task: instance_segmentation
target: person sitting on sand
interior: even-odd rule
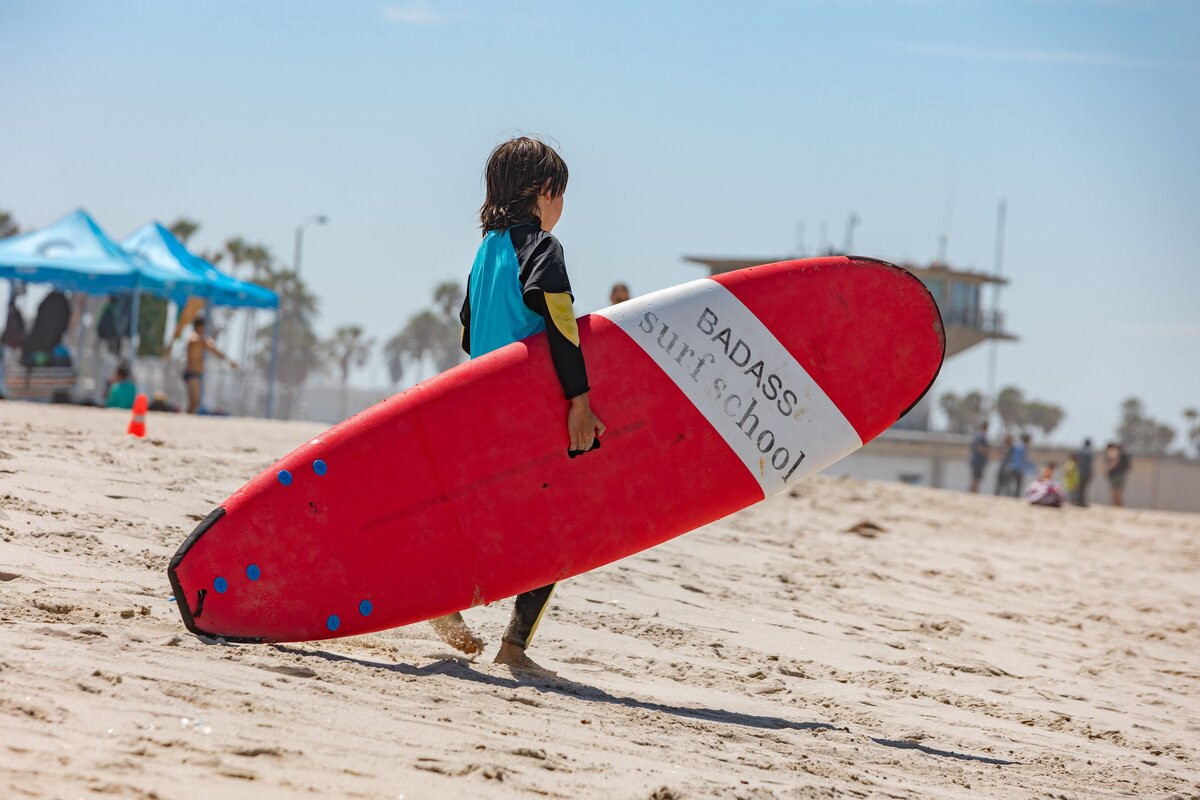
[[[535,139],[521,136],[498,145],[491,153],[486,168],[486,198],[479,215],[484,236],[472,267],[460,319],[463,325],[462,347],[473,359],[531,335],[544,332],[548,341],[551,360],[562,390],[568,450],[577,455],[589,451],[606,428],[590,408],[588,381],[562,245],[551,233],[562,213],[569,169],[552,147]],[[525,654],[556,585],[551,584],[517,595],[513,613],[494,661],[516,668],[542,670]],[[431,621],[438,635],[450,645],[471,655],[482,650],[482,641],[470,632],[457,612]]]
[[[165,391],[158,390],[154,392],[147,410],[153,411],[174,413],[179,411],[178,407],[168,401]]]
[[[202,379],[204,370],[205,352],[212,352],[215,356],[229,364],[234,369],[238,368],[237,363],[229,358],[216,347],[214,340],[205,334],[206,322],[204,316],[197,316],[193,323],[193,330],[188,339],[186,347],[186,366],[182,377],[187,389],[188,401],[187,413],[198,413],[200,408]]]
[[[1055,463],[1051,462],[1044,467],[1040,477],[1031,482],[1026,491],[1026,500],[1032,505],[1060,508],[1066,503],[1067,497],[1065,490],[1054,478]]]
[[[127,362],[122,361],[118,366],[110,382],[106,397],[106,404],[107,408],[132,409],[137,393],[137,388],[131,377],[131,368]]]

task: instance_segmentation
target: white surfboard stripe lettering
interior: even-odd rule
[[[742,302],[715,280],[701,279],[637,298],[596,312],[618,326],[632,338],[682,391],[730,447],[760,485],[765,497],[827,467],[863,445],[853,426],[773,334]]]

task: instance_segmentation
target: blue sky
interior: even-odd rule
[[[553,138],[572,170],[561,228],[580,312],[600,307],[614,279],[642,293],[699,276],[682,253],[782,256],[796,251],[798,223],[811,253],[823,228],[840,245],[848,213],[859,214],[854,251],[895,261],[931,259],[945,229],[952,263],[990,270],[996,203],[1008,199],[1008,233],[1001,305],[1021,342],[999,347],[999,378],[1069,410],[1059,438],[1111,435],[1121,398],[1137,393],[1155,415],[1177,426],[1180,409],[1200,402],[1200,5],[1186,0],[868,0],[768,2],[274,2],[77,2],[0,0],[0,64],[6,89],[0,108],[0,204],[27,226],[44,225],[76,206],[86,206],[113,235],[123,236],[148,219],[188,215],[204,224],[193,243],[209,248],[236,234],[264,242],[290,262],[295,224],[313,213],[329,214],[329,226],[308,229],[303,269],[322,299],[321,329],[358,321],[381,340],[395,333],[441,279],[466,277],[477,240],[476,221],[485,155],[502,138],[527,131]],[[961,391],[986,385],[986,346],[949,360],[938,388]]]

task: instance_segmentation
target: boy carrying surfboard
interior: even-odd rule
[[[473,263],[460,316],[463,327],[462,346],[472,359],[542,331],[546,333],[553,365],[566,399],[568,448],[572,455],[584,454],[596,446],[606,427],[590,408],[588,380],[573,307],[573,299],[562,246],[551,233],[562,214],[569,169],[551,146],[530,137],[518,137],[500,144],[491,152],[485,172],[487,195],[479,216],[484,237]],[[516,596],[513,613],[494,662],[525,669],[542,669],[525,654],[556,585],[552,584]],[[430,621],[444,642],[471,655],[482,650],[482,641],[468,629],[459,612]]]

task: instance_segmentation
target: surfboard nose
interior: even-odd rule
[[[904,268],[875,258],[843,256],[778,262],[712,277],[745,304],[776,336],[853,425],[864,443],[895,423],[928,392],[941,369],[945,351],[945,334],[938,306],[925,284]]]

